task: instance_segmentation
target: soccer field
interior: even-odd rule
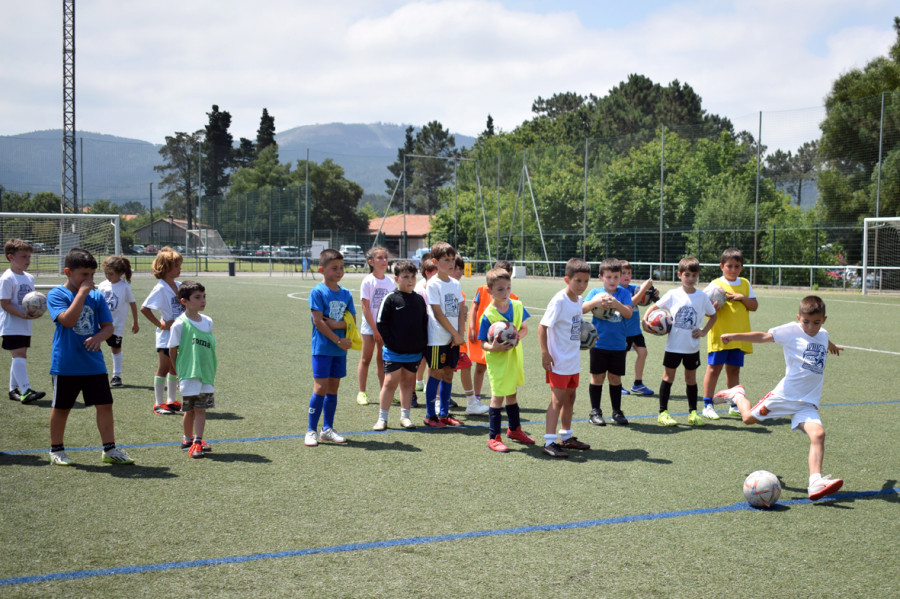
[[[141,316],[139,335],[124,338],[124,388],[114,389],[117,442],[137,460],[133,467],[102,464],[93,411],[79,403],[69,418],[65,445],[75,467],[52,467],[47,463],[49,401],[0,404],[0,539],[6,549],[0,568],[2,597],[311,597],[730,597],[739,596],[840,597],[892,596],[896,593],[900,448],[896,441],[900,347],[893,323],[900,317],[900,298],[824,292],[831,340],[848,348],[841,356],[828,356],[822,415],[827,434],[824,472],[846,480],[840,493],[812,504],[806,497],[808,440],[784,419],[748,427],[719,407],[722,418],[701,428],[687,427],[682,372],[674,385],[670,410],[681,425],[663,428],[656,423],[657,397],[623,397],[629,427],[595,427],[588,423],[588,353],[582,352],[582,381],[575,407],[575,434],[593,448],[560,461],[541,454],[540,447],[511,444],[508,455],[487,448],[487,418],[458,414],[464,428],[401,430],[395,405],[386,432],[373,432],[378,406],[355,404],[357,351],[348,355],[348,376],[341,384],[335,426],[350,443],[306,448],[303,443],[311,391],[309,291],[316,282],[296,276],[202,276],[217,342],[216,410],[209,412],[206,434],[214,453],[195,461],[180,450],[181,417],[153,415],[152,382],[156,364],[152,326]],[[524,430],[541,439],[549,393],[541,366],[536,327],[547,303],[563,281],[528,279],[512,282],[532,316],[525,344],[526,384],[519,391]],[[741,374],[750,398],[760,397],[775,386],[785,370],[780,346],[757,345]],[[750,316],[753,329],[761,331],[794,319],[803,291],[756,289],[761,308]],[[775,509],[760,511],[747,507],[740,489],[745,476],[761,468],[780,476],[785,488]],[[53,326],[47,317],[36,321],[28,361],[32,387],[50,392],[49,357]],[[664,339],[647,336],[650,354],[643,381],[656,391],[661,380]],[[140,304],[156,280],[143,275],[131,283]],[[357,303],[362,274],[344,278]],[[484,277],[462,280],[469,300]],[[368,382],[369,397],[378,395],[374,364]],[[8,372],[10,354],[3,351],[0,372]],[[420,425],[425,409],[413,409],[413,421]],[[603,413],[610,414],[608,389],[604,389]],[[624,383],[632,384],[633,353]],[[456,378],[454,394],[461,404],[461,386]]]

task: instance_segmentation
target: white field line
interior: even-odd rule
[[[900,356],[900,352],[891,351],[874,349],[870,348],[866,348],[842,345],[838,346],[844,349],[848,349],[871,352],[887,354]]]

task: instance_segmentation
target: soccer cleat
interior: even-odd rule
[[[520,425],[517,429],[508,428],[506,434],[507,437],[514,440],[524,444],[530,445],[535,443],[534,439],[530,438],[522,429]]]
[[[695,426],[703,426],[707,423],[703,419],[697,412],[696,410],[692,410],[688,417],[688,424]]]
[[[843,486],[843,479],[831,479],[830,475],[820,477],[820,478],[808,487],[809,499],[813,501],[820,499],[825,496],[835,493]]]
[[[367,396],[367,392],[361,391],[357,394],[357,396],[356,400],[359,405],[368,405],[369,401]]]
[[[631,394],[648,395],[653,395],[655,392],[643,384],[639,385],[633,385],[631,389]]]
[[[18,391],[19,390],[10,390],[9,393],[9,399],[13,401],[20,402],[21,402],[21,397]]]
[[[702,416],[710,420],[716,420],[720,419],[720,417],[714,408],[714,406],[710,404],[705,406],[702,412]]]
[[[416,393],[414,391],[412,398],[410,407],[413,408],[417,408],[421,407],[421,406],[418,401]]]
[[[424,391],[424,381],[416,381],[414,391],[419,392]]]
[[[337,444],[343,444],[347,442],[346,438],[341,435],[335,431],[332,427],[327,429],[323,429],[319,436],[319,441],[325,441]]]
[[[314,447],[318,446],[318,436],[315,430],[308,430],[305,435],[304,443],[308,447]]]
[[[105,463],[124,465],[134,464],[134,459],[129,456],[125,451],[119,448],[114,448],[107,451],[103,450],[102,461]]]
[[[630,391],[623,386],[621,391],[621,395],[629,395],[631,394]]]
[[[483,415],[489,412],[489,406],[483,404],[478,399],[473,397],[467,401],[467,405],[465,413],[469,415]]]
[[[373,427],[372,431],[385,431],[387,428],[387,422],[383,419],[379,418]]]
[[[729,407],[729,415],[734,415],[741,416],[740,410],[738,408],[736,404],[731,404]]]
[[[183,439],[181,446],[182,451],[186,451],[190,450],[190,449],[193,444],[193,440],[184,441]],[[205,440],[201,440],[201,447],[204,453],[208,453],[212,451],[210,445]]]
[[[194,441],[188,450],[188,455],[192,458],[204,458],[204,453],[201,441]]]
[[[122,380],[120,376],[113,376],[110,381],[110,387],[122,387],[123,385]]]
[[[660,412],[658,418],[658,423],[665,426],[673,426],[677,425],[677,421],[669,414],[668,410],[663,410],[665,411]]]
[[[554,442],[547,445],[542,448],[543,453],[551,457],[558,458],[568,458],[569,454],[564,451],[558,443]]]
[[[448,402],[448,408],[450,409],[454,409],[459,407],[457,403],[453,399],[449,399]]]
[[[408,418],[401,418],[400,420],[400,424],[402,428],[410,430],[415,429],[416,427],[412,421]]]
[[[30,388],[24,392],[20,394],[20,402],[26,404],[43,398],[46,394],[45,392],[41,392],[35,391]]]
[[[746,396],[745,388],[741,385],[736,385],[734,387],[720,391],[714,394],[713,399],[713,403],[723,403],[727,401],[731,402],[733,406],[735,396],[739,394]]]
[[[173,402],[169,402],[165,404],[166,408],[170,410],[173,413],[180,412],[182,408],[182,403],[175,401]]]
[[[509,448],[503,443],[499,434],[494,438],[489,438],[488,445],[491,450],[504,453],[509,452]]]
[[[452,416],[448,415],[449,416],[441,417],[439,418],[440,422],[444,424],[444,426],[453,426],[455,427],[464,425],[463,423],[457,419]]]
[[[612,419],[614,424],[622,426],[628,425],[628,421],[621,410],[614,410],[612,415]]]
[[[392,403],[396,405],[400,405],[401,403],[399,395],[395,394],[392,400]]]
[[[591,424],[599,426],[606,426],[606,423],[602,416],[602,410],[595,409],[590,412],[589,416],[589,420]]]
[[[160,415],[169,415],[175,413],[166,406],[169,404],[156,404],[153,409],[153,413]]]
[[[444,422],[436,417],[426,418],[423,421],[426,426],[436,428],[442,428],[446,426]]]
[[[585,451],[590,449],[590,445],[582,442],[573,436],[559,443],[559,446],[564,449],[576,450]]]
[[[66,455],[65,451],[59,451],[55,452],[51,451],[49,454],[49,462],[53,465],[68,466],[73,464],[73,461]]]

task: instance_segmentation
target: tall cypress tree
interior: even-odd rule
[[[256,140],[256,151],[258,153],[270,146],[275,146],[277,156],[277,143],[275,139],[275,124],[274,117],[270,116],[266,108],[263,108],[262,114]]]
[[[231,122],[231,114],[226,111],[219,111],[218,105],[212,105],[212,111],[207,113],[208,123],[205,127],[205,137],[203,144],[204,163],[202,166],[203,194],[207,196],[214,196],[221,195],[227,187],[228,173],[233,163],[233,137],[229,130]]]

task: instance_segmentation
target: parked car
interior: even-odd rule
[[[430,247],[423,247],[425,248],[420,248],[416,250],[411,259],[415,264],[418,268],[420,265],[422,257],[425,254],[431,252]]]
[[[131,249],[131,253],[136,254],[140,254],[144,253],[145,247],[144,245],[140,244],[134,244]]]
[[[160,246],[152,245],[149,245],[145,246],[142,253],[147,254],[154,255],[158,253],[160,248],[158,247]]]
[[[360,245],[341,245],[339,251],[343,256],[345,265],[352,265],[357,266],[366,264],[365,254]]]

